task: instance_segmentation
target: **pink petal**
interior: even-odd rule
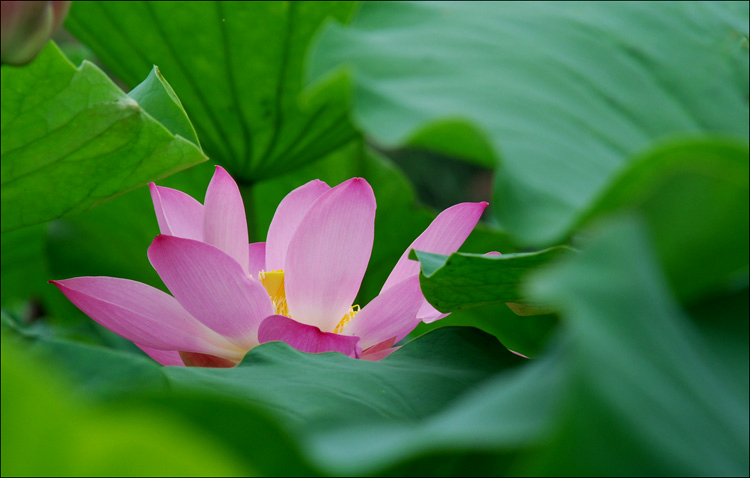
[[[354,358],[358,358],[362,352],[359,343],[359,338],[355,337],[325,332],[321,332],[317,327],[299,323],[287,317],[280,315],[274,315],[265,319],[260,326],[258,333],[259,342],[281,341],[286,343],[297,350],[310,353],[339,352]]]
[[[265,264],[266,244],[265,242],[249,243],[249,272],[251,276],[257,279],[260,271],[266,270]]]
[[[376,297],[342,328],[342,333],[360,337],[363,350],[390,339],[394,339],[394,343],[404,337],[416,327],[420,321],[417,317],[417,313],[424,300],[419,285],[418,276],[414,275]]]
[[[397,347],[392,347],[372,352],[364,352],[360,358],[363,360],[374,361],[378,361],[386,357],[400,348],[400,346],[395,346]]]
[[[364,350],[363,349],[363,354],[369,354],[381,351],[393,347],[395,343],[395,336],[393,338],[383,341],[375,345],[371,346]]]
[[[268,230],[267,238],[266,261],[267,271],[284,270],[285,266],[288,247],[294,233],[304,217],[318,197],[331,189],[325,182],[318,180],[312,180],[289,193],[281,202],[277,208]]]
[[[150,286],[135,281],[109,277],[80,277],[52,282],[81,310],[101,325],[129,340],[146,347],[168,350],[182,350],[226,356],[240,356],[244,353],[194,318],[171,296]]]
[[[478,203],[460,203],[449,208],[440,213],[427,228],[404,252],[383,286],[381,292],[385,291],[394,285],[419,272],[419,263],[408,259],[409,251],[413,249],[439,254],[449,254],[458,250],[476,225],[488,203],[482,202]]]
[[[423,303],[417,314],[418,319],[426,323],[431,323],[441,319],[451,314],[449,313],[442,313],[436,309],[428,302],[425,299]]]
[[[244,272],[248,273],[249,260],[248,255],[248,234],[246,217],[242,198],[238,186],[228,173],[221,166],[216,166],[216,170],[207,190],[205,201],[203,223],[203,241],[215,246],[228,254],[241,265]]]
[[[163,281],[183,307],[201,322],[245,350],[257,345],[257,328],[262,320],[273,313],[273,306],[267,293],[259,282],[245,274],[241,266],[231,257],[222,251],[206,243],[161,234],[155,238],[148,251],[148,257]]]
[[[178,351],[174,350],[164,350],[156,349],[137,344],[134,344],[137,346],[151,358],[161,364],[167,366],[185,366]]]
[[[164,234],[198,240],[203,240],[203,205],[189,195],[174,189],[157,186],[151,182],[149,186],[160,230]]]
[[[349,309],[357,294],[371,254],[374,233],[375,197],[369,184],[363,178],[353,178],[333,188],[319,197],[301,222],[290,242],[286,260],[285,284],[287,303],[291,317],[301,323],[316,326],[324,331],[333,331]]]

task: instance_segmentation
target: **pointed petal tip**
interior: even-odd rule
[[[231,176],[226,169],[221,166],[217,164],[216,166],[215,164],[215,175],[218,174],[229,176],[231,179]]]
[[[214,175],[209,184],[205,197],[202,230],[202,241],[215,246],[228,254],[241,264],[246,273],[248,265],[248,232],[246,214],[241,192],[237,183],[225,169],[217,165]]]
[[[360,186],[362,186],[371,187],[366,179],[362,177],[353,177],[341,183],[342,187],[343,185],[354,184]]]
[[[158,218],[158,209],[160,206],[160,195],[158,189],[158,188],[154,182],[150,182],[148,185],[149,187],[149,191],[151,196],[152,202],[154,205],[155,209],[157,209],[157,220]]]
[[[50,280],[49,279],[48,284],[52,284],[62,291],[62,288],[65,287],[64,282],[68,281],[66,280]]]
[[[217,164],[216,166],[215,164],[215,169],[214,174],[212,178],[212,182],[219,178],[228,178],[233,183],[236,185],[236,182],[226,169],[221,166]]]
[[[153,240],[149,246],[147,250],[147,257],[150,259],[153,253],[154,249],[164,247],[169,240],[174,237],[167,234],[158,234]]]
[[[148,184],[149,188],[152,195],[156,194],[160,194],[162,191],[172,189],[157,185],[154,181],[149,183]]]
[[[486,201],[481,201],[479,202],[464,202],[456,204],[445,209],[438,214],[438,222],[444,220],[448,217],[468,217],[464,215],[469,215],[469,217],[475,217],[477,222],[485,210],[490,204]],[[453,216],[457,214],[460,216]]]
[[[361,177],[355,177],[343,182],[334,188],[335,189],[339,188],[344,189],[352,188],[352,190],[363,194],[367,197],[367,201],[372,203],[373,207],[377,207],[375,195],[372,187],[366,179]]]
[[[165,241],[167,238],[172,237],[172,236],[165,234],[158,234],[154,239],[152,242],[152,246],[153,245],[156,243]]]
[[[52,284],[61,289],[61,288],[66,287],[66,288],[69,287],[64,284],[68,282],[74,281],[77,279],[86,279],[91,277],[87,277],[83,276],[85,277],[69,278],[70,279],[50,280],[47,283]]]
[[[490,205],[487,201],[480,201],[478,202],[465,202],[457,204],[446,209],[469,207],[475,207],[479,208],[483,211],[485,209]]]
[[[410,250],[414,249],[437,254],[449,254],[458,250],[475,227],[489,203],[485,201],[479,202],[465,202],[453,205],[442,211],[425,230],[406,250],[392,271],[381,290],[381,293],[406,278],[419,272],[419,264],[415,261],[411,261],[408,257]]]

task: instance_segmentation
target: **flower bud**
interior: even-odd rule
[[[2,64],[21,65],[28,63],[39,53],[67,15],[71,2],[67,1],[1,1],[1,60]]]

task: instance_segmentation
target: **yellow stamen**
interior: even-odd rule
[[[284,281],[284,270],[276,270],[267,272],[262,270],[259,274],[259,280],[269,294],[274,307],[274,314],[283,315],[291,318],[289,313],[285,294]]]
[[[284,270],[275,270],[273,271],[260,271],[258,279],[267,291],[274,307],[274,313],[291,318],[288,308],[285,292],[284,281]],[[355,316],[359,313],[360,309],[359,305],[354,304],[344,316],[335,328],[333,332],[337,334],[341,332],[344,326]]]
[[[338,334],[342,331],[344,326],[359,313],[360,309],[359,305],[356,304],[351,307],[349,311],[342,319],[336,327],[335,327],[333,332]]]

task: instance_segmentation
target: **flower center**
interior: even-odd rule
[[[284,271],[282,270],[269,271],[271,272],[261,271],[259,274],[259,280],[269,294],[274,307],[275,314],[282,315],[291,318],[289,313],[285,294],[284,281]]]
[[[275,314],[281,315],[292,318],[289,312],[285,293],[284,282],[284,270],[275,270],[273,271],[261,271],[258,278],[268,293],[274,307]],[[340,333],[345,325],[347,323],[359,313],[360,309],[359,305],[354,304],[349,310],[333,330],[334,333]]]

